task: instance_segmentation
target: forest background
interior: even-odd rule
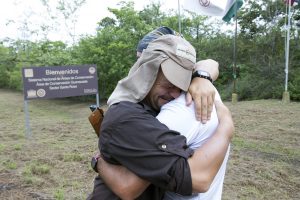
[[[106,17],[99,21],[96,35],[83,36],[76,40],[72,27],[76,20],[76,11],[84,4],[85,0],[61,1],[56,9],[63,14],[66,25],[70,26],[69,33],[72,43],[48,40],[47,34],[52,27],[42,26],[37,30],[32,30],[24,23],[22,27],[23,34],[34,34],[42,36],[40,40],[36,41],[24,39],[16,39],[6,38],[0,41],[0,88],[4,88],[23,91],[21,68],[28,66],[56,66],[73,65],[96,64],[99,80],[99,93],[102,100],[108,98],[115,86],[117,81],[126,76],[130,68],[136,60],[136,46],[139,40],[148,32],[160,26],[168,26],[178,31],[178,19],[177,10],[162,11],[160,3],[152,3],[148,5],[141,11],[135,11],[133,2],[120,2],[120,8],[108,8],[113,17]],[[234,57],[234,42],[236,38],[237,48],[236,91],[240,100],[269,99],[280,99],[284,90],[285,75],[286,15],[286,4],[281,0],[246,0],[243,6],[239,11],[237,20],[238,24],[238,33],[235,39],[234,28],[225,31],[222,27],[225,22],[208,17],[196,15],[187,11],[181,11],[181,33],[197,50],[197,60],[212,58],[220,63],[220,75],[215,84],[224,100],[230,100],[233,89],[234,75],[233,71]],[[300,101],[300,48],[299,37],[300,15],[300,7],[297,3],[292,10],[292,20],[290,46],[288,88],[291,100]],[[48,1],[43,0],[44,6],[49,6]],[[53,15],[49,9],[49,16]],[[53,16],[51,20],[57,20]],[[84,99],[91,97],[80,97]]]

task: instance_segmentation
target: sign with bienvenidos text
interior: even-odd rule
[[[58,98],[76,96],[90,95],[98,93],[98,84],[97,69],[95,65],[85,65],[81,66],[65,66],[43,67],[26,67],[22,68],[23,81],[24,91],[24,100],[37,99],[43,99]]]

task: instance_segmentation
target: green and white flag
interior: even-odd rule
[[[235,10],[237,7],[237,11],[242,5],[244,0],[185,0],[183,8],[186,10],[199,14],[199,15],[216,16],[222,17],[224,21],[230,21],[231,18],[235,16]]]

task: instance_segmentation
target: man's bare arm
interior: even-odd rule
[[[186,99],[187,105],[191,105],[193,98],[194,100],[196,113],[195,113],[197,120],[202,121],[202,123],[206,123],[211,118],[211,114],[213,106],[215,94],[215,88],[212,83],[208,80],[203,78],[194,78],[191,83],[190,88],[189,86],[189,91],[186,95]],[[219,65],[216,61],[209,59],[206,60],[203,60],[196,63],[195,66],[195,70],[200,70],[205,71],[209,73],[214,82],[217,78],[219,74]]]
[[[110,164],[105,161],[100,157],[97,164],[97,167],[99,174],[107,186],[119,197],[123,200],[130,200],[135,199],[142,194],[142,192],[151,184],[147,181],[142,179],[126,168],[120,165],[116,165]]]

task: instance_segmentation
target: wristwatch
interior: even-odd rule
[[[98,173],[97,166],[98,161],[100,157],[100,154],[96,154],[98,155],[93,156],[91,162],[91,167],[92,167],[94,171]]]
[[[213,81],[209,73],[205,71],[200,70],[196,70],[192,75],[192,79],[196,77],[204,78],[208,80],[212,83],[213,83]]]

